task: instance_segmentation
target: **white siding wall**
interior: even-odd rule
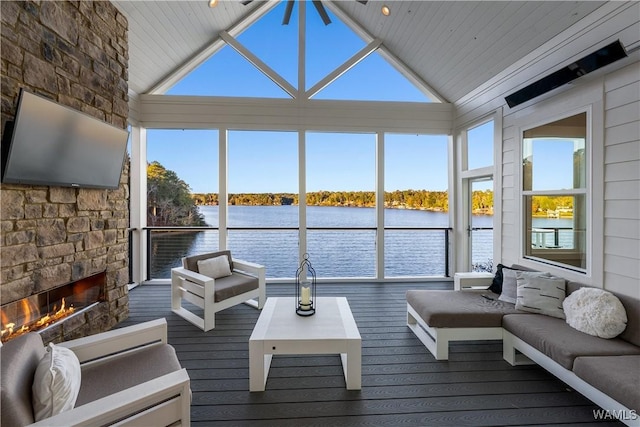
[[[586,26],[582,24],[560,35],[538,50],[529,60],[525,59],[515,68],[478,89],[455,105],[455,133],[464,130],[466,125],[496,109],[504,106],[502,141],[496,145],[502,162],[496,166],[496,174],[501,174],[501,199],[500,225],[501,259],[494,260],[503,264],[524,263],[539,268],[543,266],[521,259],[520,158],[520,134],[522,127],[539,125],[544,120],[569,114],[585,107],[591,110],[593,121],[592,149],[593,157],[592,174],[594,195],[591,228],[593,232],[592,262],[588,276],[559,269],[546,268],[554,273],[620,293],[640,297],[640,56],[637,50],[627,59],[522,105],[511,109],[505,105],[504,97],[526,84],[566,64],[569,59],[584,56],[598,46],[619,38],[627,48],[635,50],[640,44],[640,4],[608,4],[598,18]]]
[[[571,279],[589,283],[619,293],[640,297],[640,62],[636,61],[628,66],[565,92],[555,99],[551,98],[516,112],[506,111],[503,122],[502,164],[502,259],[503,264],[528,263],[521,258],[520,237],[521,233],[519,183],[519,150],[521,125],[536,123],[531,117],[538,117],[546,110],[568,112],[575,108],[592,105],[594,131],[592,148],[593,156],[594,192],[592,224],[594,244],[592,248],[593,262],[591,275],[583,278],[577,275],[552,269],[556,273]],[[600,180],[604,184],[602,194],[598,194],[597,187]],[[602,121],[602,129],[597,129]]]
[[[604,166],[604,284],[608,290],[640,297],[640,69],[640,61],[606,76],[604,80],[605,111]]]

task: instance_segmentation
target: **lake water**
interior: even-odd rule
[[[376,277],[376,230],[307,230],[307,252],[318,277]],[[430,276],[445,276],[445,230],[385,230],[385,277]],[[252,261],[266,266],[267,278],[291,278],[295,276],[298,265],[298,230],[229,230],[227,243],[235,258]],[[217,229],[191,233],[153,233],[151,241],[151,267],[150,278],[168,278],[172,267],[180,265],[180,257],[218,250],[219,237]],[[229,206],[228,227],[298,227],[298,206]],[[307,227],[375,227],[375,208],[337,207],[318,207],[312,206],[307,208]],[[385,209],[385,225],[401,227],[449,227],[448,213],[413,210]],[[474,231],[474,262],[485,262],[492,259],[492,230]],[[200,210],[209,226],[218,227],[218,206],[201,206]],[[493,218],[489,216],[476,216],[473,221],[474,227],[492,227]],[[554,226],[561,226],[557,220],[543,220],[554,221]],[[549,226],[542,223],[536,226]]]

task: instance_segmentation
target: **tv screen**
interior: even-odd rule
[[[48,99],[22,89],[19,96],[17,111],[12,131],[5,129],[5,136],[9,136],[9,142],[3,141],[2,154],[2,183],[9,183],[92,188],[118,188],[124,161],[128,137],[128,132]]]

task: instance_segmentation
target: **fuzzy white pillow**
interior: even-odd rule
[[[214,279],[225,277],[231,275],[230,265],[229,264],[228,258],[225,254],[217,257],[197,261],[198,269],[199,273]]]
[[[618,298],[609,292],[596,288],[589,288],[585,287],[577,290],[567,297],[563,302],[563,306],[566,317],[566,322],[572,327],[580,331],[591,335],[609,339],[617,336],[625,330],[627,321],[627,315],[624,307]]]
[[[74,352],[67,348],[50,343],[45,354],[37,366],[32,387],[33,406],[35,421],[39,421],[74,408],[81,384],[81,372],[80,363]]]

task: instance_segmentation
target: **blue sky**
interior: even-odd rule
[[[531,148],[533,164],[533,177],[532,190],[538,191],[551,190],[574,189],[574,153],[577,149],[584,148],[584,144],[577,143],[570,139],[539,138],[535,139]]]
[[[229,131],[229,192],[298,192],[297,132],[267,132]],[[307,137],[307,191],[373,191],[375,187],[375,134],[309,133]],[[149,129],[147,161],[158,161],[186,181],[194,192],[218,192],[218,130],[159,130]],[[447,136],[385,135],[385,190],[410,189],[425,189],[443,191],[447,189]],[[168,91],[168,95],[215,95],[219,96],[288,97],[284,92],[230,47],[226,46]],[[377,54],[373,53],[318,94],[316,99],[342,99],[428,102],[427,97]],[[285,3],[284,1],[238,37],[239,41],[292,84],[297,87],[297,4],[288,27],[281,24]],[[332,23],[326,27],[309,2],[307,9],[307,47],[306,88],[310,87],[362,48],[366,44],[328,10]],[[492,129],[479,127],[476,138],[492,138]]]

